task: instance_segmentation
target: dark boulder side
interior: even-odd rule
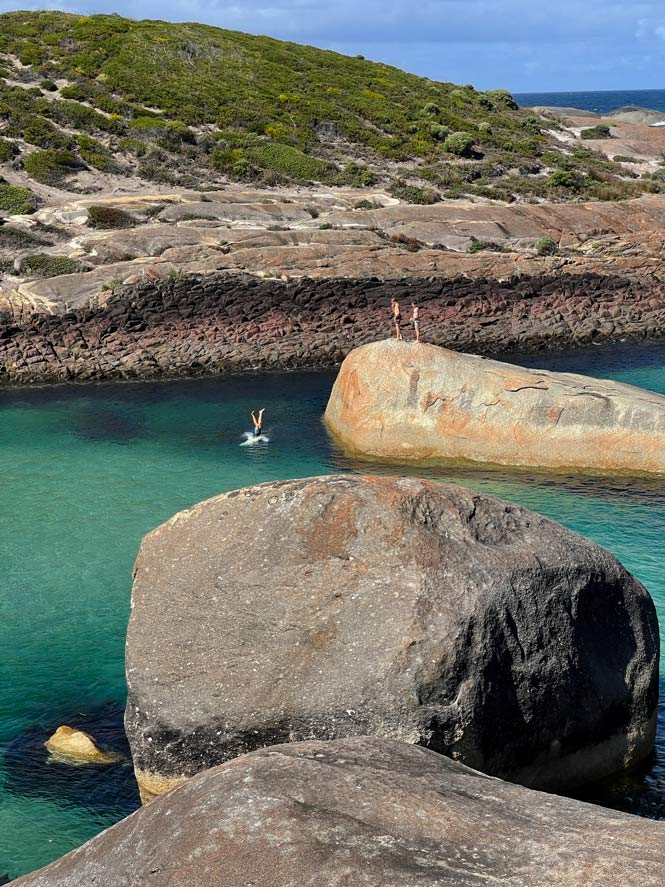
[[[564,790],[623,770],[648,757],[653,745],[658,689],[658,625],[652,600],[645,589],[603,548],[530,511],[464,489],[417,480],[333,476],[265,484],[219,496],[178,514],[144,538],[137,561],[126,652],[128,695],[125,726],[144,800],[203,769],[263,746],[284,742],[376,734],[423,745],[491,774],[537,788]]]
[[[381,738],[357,737],[338,741],[293,743],[258,751],[200,774],[51,865],[16,882],[17,887],[143,887],[150,884],[195,887],[387,887],[486,887],[491,884],[529,887],[662,887],[665,868],[665,825],[496,780],[427,750]]]

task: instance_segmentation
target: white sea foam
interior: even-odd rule
[[[269,443],[270,438],[265,434],[261,434],[257,436],[252,432],[243,432],[244,439],[239,446],[252,446],[256,445],[260,443],[265,444]]]

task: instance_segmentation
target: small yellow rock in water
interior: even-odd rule
[[[97,746],[92,738],[86,733],[64,725],[59,727],[53,735],[45,742],[45,746],[54,759],[69,763],[94,763],[105,764],[112,763],[118,760],[117,756],[104,753]]]

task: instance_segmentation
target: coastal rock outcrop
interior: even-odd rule
[[[0,385],[107,379],[147,378],[336,365],[353,348],[386,337],[392,329],[388,307],[392,296],[408,302],[416,293],[423,310],[423,332],[428,342],[477,353],[556,349],[619,338],[633,342],[662,336],[665,325],[665,283],[569,273],[564,266],[548,276],[514,276],[510,256],[494,253],[495,258],[471,257],[478,263],[472,278],[463,262],[465,275],[447,279],[402,276],[398,281],[373,278],[286,281],[234,274],[170,275],[163,255],[155,267],[139,262],[116,265],[116,273],[141,282],[104,292],[95,307],[74,307],[62,314],[63,303],[86,301],[86,278],[103,270],[41,281],[32,293],[0,300]],[[343,261],[341,252],[329,266],[338,268]],[[317,232],[348,236],[350,232]]]
[[[528,467],[566,468],[612,472],[665,474],[665,396],[626,384],[572,374],[530,369],[428,345],[386,339],[354,350],[342,364],[324,415],[328,426],[344,446],[368,456],[404,459],[450,459]]]
[[[481,887],[491,883],[523,887],[661,887],[665,865],[665,825],[490,778],[432,752],[386,739],[360,737],[330,742],[306,742],[272,747],[243,757],[203,773],[89,841],[85,845],[43,869],[16,881],[17,887],[68,887],[93,883],[98,887],[186,884],[190,887],[294,887],[350,884],[359,887]]]
[[[265,484],[221,495],[180,513],[145,537],[137,558],[126,652],[128,695],[125,724],[138,781],[145,800],[201,770],[260,747],[279,742],[369,734],[386,736],[429,747],[489,773],[534,787],[563,789],[620,771],[646,758],[653,746],[658,688],[658,625],[649,593],[603,548],[532,512],[461,488],[413,479],[366,478],[340,475]]]
[[[55,732],[44,744],[46,748],[54,759],[68,763],[81,764],[109,764],[117,761],[118,757],[101,750],[90,735],[82,731],[64,725],[59,727]]]

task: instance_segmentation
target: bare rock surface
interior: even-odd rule
[[[371,734],[425,745],[489,773],[532,786],[558,789],[587,782],[636,764],[651,752],[655,728],[658,672],[658,628],[653,604],[646,590],[603,548],[530,511],[460,488],[415,480],[337,476],[265,484],[219,496],[178,514],[144,538],[136,564],[126,651],[128,698],[125,723],[138,780],[145,800],[205,768],[274,742]]]
[[[83,731],[62,724],[46,742],[45,746],[53,759],[66,763],[79,764],[109,764],[118,761],[117,756],[102,751],[91,736]]]
[[[195,202],[169,206],[160,213],[160,219],[170,222],[176,222],[191,218],[215,219],[220,221],[253,224],[258,222],[268,224],[287,222],[312,222],[312,215],[304,208],[295,204],[279,203],[257,203],[243,204],[235,202],[223,203],[209,200],[204,202]]]
[[[358,887],[485,887],[489,884],[521,887],[662,887],[665,864],[665,825],[499,781],[429,751],[385,739],[360,737],[330,742],[304,742],[267,748],[200,774],[177,789],[147,806],[48,867],[16,881],[17,887],[71,887],[94,883],[98,887],[142,887],[147,884],[205,887],[337,887],[349,884]]]
[[[665,474],[665,396],[633,386],[572,374],[530,369],[428,345],[386,339],[354,350],[342,364],[325,413],[327,425],[345,446],[368,456],[413,459],[458,459],[506,465],[592,470],[603,472],[650,473]]]

